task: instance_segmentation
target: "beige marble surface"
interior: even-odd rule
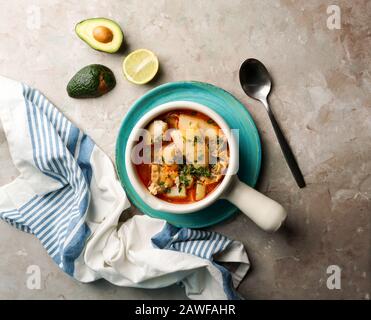
[[[229,91],[242,101],[253,116],[260,131],[263,145],[263,168],[258,189],[285,205],[289,212],[288,226],[273,235],[262,232],[241,214],[213,228],[244,243],[252,261],[252,268],[238,291],[248,298],[370,299],[371,134],[371,1],[335,1],[341,8],[341,30],[329,30],[326,25],[327,16],[326,9],[334,1],[318,0],[309,1],[215,0],[131,0],[121,1],[15,0],[0,2],[0,74],[20,80],[40,89],[72,120],[89,134],[113,159],[115,141],[121,120],[132,103],[149,89],[166,82],[180,80],[196,80],[210,82]],[[92,284],[79,284],[61,272],[46,254],[36,239],[0,222],[0,298],[75,299],[92,298],[132,299],[185,298],[182,290],[175,287],[158,290],[141,290],[115,287],[103,281]],[[298,189],[286,165],[265,112],[261,105],[245,96],[239,86],[238,71],[241,62],[248,57],[255,57],[267,64],[276,82],[271,99],[272,107],[296,155],[308,185],[305,189]],[[93,16],[103,16],[115,19],[123,28],[126,44],[123,53],[111,55],[95,51],[78,39],[73,30],[76,22]],[[90,63],[103,63],[115,72],[118,84],[114,91],[101,98],[81,101],[68,98],[64,87],[75,71]],[[136,87],[124,79],[121,70],[122,58],[132,50],[143,47],[153,50],[158,55],[161,65],[161,74],[152,84]],[[10,182],[17,174],[11,163],[3,131],[0,128],[0,185]],[[41,266],[42,284],[40,291],[26,288],[27,266],[35,264]],[[338,265],[342,270],[341,290],[329,290],[326,285],[328,265]],[[37,24],[38,13],[40,17],[40,29]]]

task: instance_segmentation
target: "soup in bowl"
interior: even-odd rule
[[[143,131],[143,136],[137,145],[141,144],[142,148],[137,148],[137,156],[134,160],[138,177],[147,188],[151,194],[167,202],[180,204],[193,203],[203,199],[213,192],[222,181],[226,173],[229,162],[229,150],[227,138],[223,131],[213,119],[199,111],[182,109],[163,113],[150,122]],[[149,153],[147,157],[142,156],[147,151]]]
[[[177,214],[191,213],[205,208],[221,198],[227,199],[239,208],[264,230],[271,231],[277,230],[286,217],[286,213],[281,205],[240,181],[237,177],[239,154],[236,136],[237,131],[232,131],[223,119],[209,107],[198,103],[186,101],[174,101],[156,107],[144,114],[134,127],[129,137],[125,152],[125,164],[129,180],[135,190],[145,203],[156,210]]]

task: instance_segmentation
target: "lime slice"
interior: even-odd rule
[[[158,59],[154,53],[146,49],[139,49],[129,54],[124,60],[123,63],[123,71],[127,79],[131,82],[137,84],[143,84],[147,83],[153,79],[157,72],[159,67]]]

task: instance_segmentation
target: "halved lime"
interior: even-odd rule
[[[158,59],[154,53],[149,50],[145,49],[139,49],[129,54],[124,60],[123,63],[123,71],[127,79],[131,82],[137,84],[143,84],[147,83],[153,79],[158,72],[159,64]]]

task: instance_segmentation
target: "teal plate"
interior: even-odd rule
[[[200,228],[216,224],[234,215],[239,210],[227,201],[222,199],[205,209],[189,214],[173,214],[154,210],[142,201],[130,183],[125,166],[125,151],[128,138],[137,121],[146,113],[158,105],[173,101],[193,101],[207,106],[219,114],[227,123],[231,129],[239,129],[239,168],[238,175],[240,180],[253,187],[256,183],[258,178],[261,164],[261,146],[258,131],[251,116],[243,104],[230,94],[222,89],[207,83],[197,82],[174,82],[162,85],[148,92],[134,103],[123,120],[116,143],[116,165],[119,178],[131,202],[142,212],[152,217],[163,219],[176,226],[181,227]]]

